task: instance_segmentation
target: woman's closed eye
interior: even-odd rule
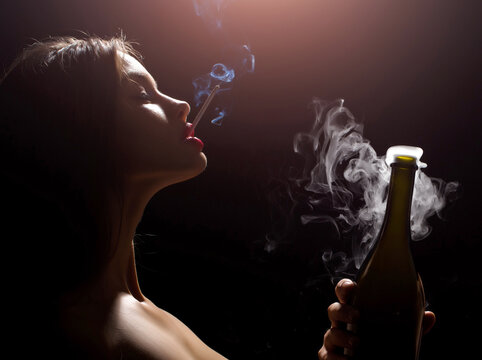
[[[144,89],[142,89],[139,94],[138,98],[143,101],[146,102],[150,102],[152,99],[151,95]]]

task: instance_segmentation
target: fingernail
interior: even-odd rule
[[[343,281],[340,286],[343,287],[343,286],[351,284],[352,282],[352,281],[348,279],[344,281]]]
[[[345,348],[344,349],[344,355],[351,357],[355,354],[354,353],[351,349]]]
[[[347,324],[347,330],[352,333],[355,334],[357,333],[358,328],[356,323],[351,323]]]

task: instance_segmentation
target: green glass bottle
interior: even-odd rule
[[[398,146],[390,148],[387,152],[387,161],[391,162],[391,175],[385,216],[379,236],[359,271],[356,279],[358,286],[352,305],[360,311],[360,319],[356,326],[356,332],[360,339],[360,346],[353,354],[353,359],[374,360],[418,360],[425,303],[423,286],[413,261],[410,246],[411,235],[410,222],[411,205],[416,170],[423,164],[419,160],[423,150],[416,147]]]

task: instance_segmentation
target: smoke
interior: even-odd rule
[[[225,116],[230,113],[232,106],[232,98],[229,91],[232,90],[234,80],[241,77],[247,73],[254,73],[255,63],[255,58],[247,44],[242,46],[232,46],[229,52],[226,51],[229,65],[218,63],[214,64],[210,72],[194,79],[192,83],[194,88],[194,102],[196,106],[200,106],[204,101],[214,87],[219,84],[222,87],[218,91],[215,100],[216,105],[215,112],[215,117],[211,122],[216,125],[221,125]]]
[[[379,157],[368,140],[363,137],[363,126],[344,105],[344,101],[326,102],[315,98],[313,105],[315,112],[315,121],[310,131],[296,134],[293,143],[295,153],[301,155],[305,162],[301,175],[291,180],[302,194],[308,210],[301,217],[301,223],[306,224],[314,222],[332,223],[340,237],[348,237],[351,248],[348,253],[329,250],[325,251],[323,258],[325,265],[332,275],[345,272],[354,265],[358,269],[371,247],[381,227],[385,212],[390,174],[390,168],[385,161],[385,155]],[[447,199],[455,199],[459,185],[456,181],[447,183],[440,179],[430,178],[420,168],[416,174],[411,215],[411,234],[413,240],[418,241],[430,235],[431,228],[427,221],[429,217],[435,214],[441,215],[441,211],[447,203]]]
[[[201,76],[195,78],[192,83],[194,88],[194,102],[196,106],[200,106],[215,86],[220,84],[221,88],[218,91],[214,101],[216,105],[214,119],[210,121],[216,125],[221,125],[223,120],[230,112],[232,108],[232,99],[230,96],[230,90],[232,90],[234,80],[240,78],[247,73],[254,73],[255,65],[255,57],[248,44],[238,45],[234,45],[229,41],[227,36],[224,36],[226,44],[224,51],[225,63],[217,63],[213,65],[211,71]],[[223,29],[223,19],[224,11],[233,0],[192,0],[196,14],[202,18],[213,34],[220,33]]]
[[[223,24],[223,20],[224,10],[233,0],[193,0],[193,5],[197,16],[200,16],[205,22],[213,31],[222,29]]]

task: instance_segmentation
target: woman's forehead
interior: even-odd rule
[[[154,83],[156,82],[151,75],[143,65],[139,61],[129,54],[125,53],[121,53],[121,57],[123,64],[124,70],[128,78],[135,79],[143,78]]]

